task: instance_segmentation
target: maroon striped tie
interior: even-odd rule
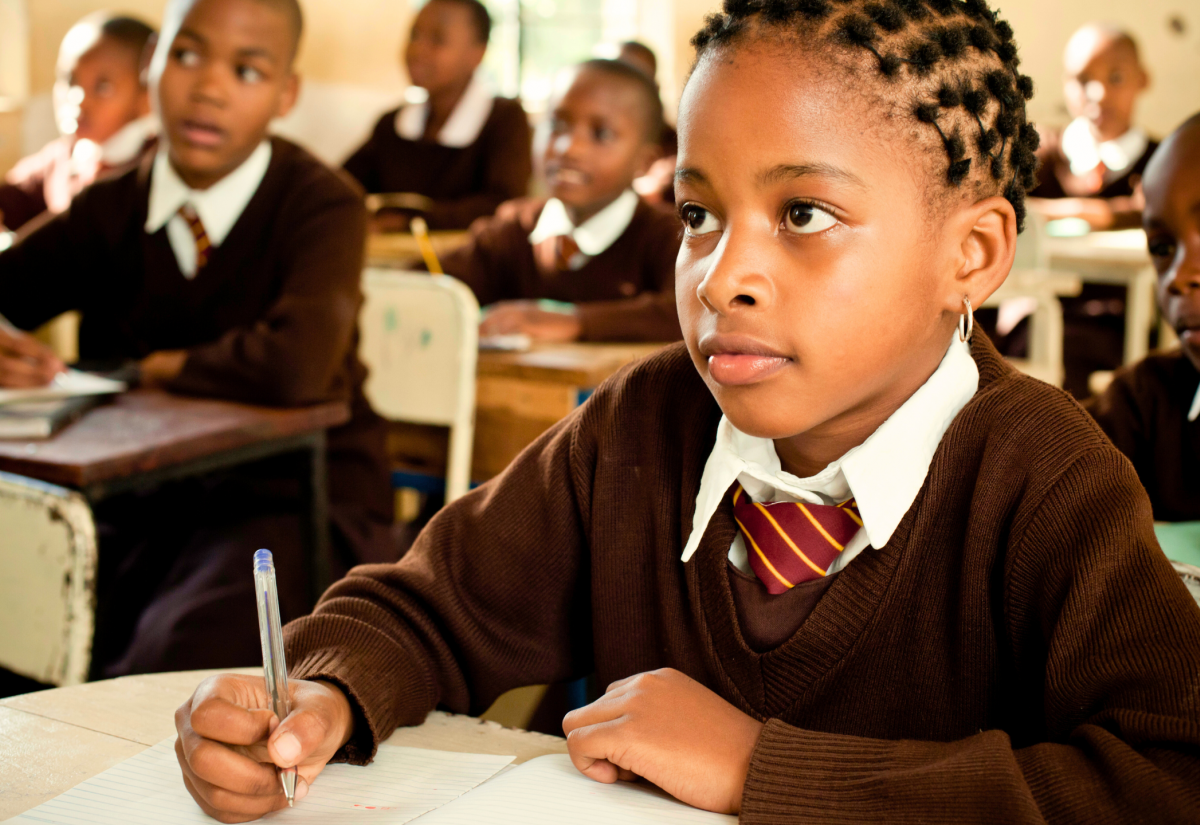
[[[196,271],[197,275],[205,266],[211,254],[212,246],[201,220],[194,208],[189,204],[185,204],[179,209],[179,213],[187,223],[195,239],[196,251]]]
[[[855,501],[851,499],[838,505],[818,505],[802,503],[782,502],[763,504],[755,503],[739,484],[734,493],[734,515],[746,542],[750,565],[770,593],[779,594],[802,582],[825,576],[828,569],[862,525]]]

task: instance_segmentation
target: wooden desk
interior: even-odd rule
[[[1124,352],[1124,362],[1128,364],[1138,361],[1148,353],[1148,335],[1156,320],[1155,293],[1157,278],[1147,250],[1145,233],[1139,229],[1108,232],[1095,232],[1079,237],[1046,237],[1045,244],[1052,268],[1076,273],[1086,282],[1124,285],[1127,292]]]
[[[198,671],[127,677],[41,692],[0,700],[0,820],[15,816],[65,791],[93,775],[107,769],[175,733],[173,714],[204,677],[221,671]],[[392,744],[450,751],[516,755],[518,763],[549,753],[566,753],[565,739],[506,728],[469,717],[433,712],[420,727],[398,729],[388,741]],[[261,674],[261,669],[250,668],[236,672]]]
[[[423,258],[416,239],[411,233],[372,233],[367,236],[366,262],[368,266],[398,269],[410,269],[423,263]],[[436,254],[440,257],[464,244],[470,235],[467,231],[434,231],[429,234]]]
[[[524,448],[585,400],[597,386],[624,366],[661,348],[664,344],[561,344],[538,346],[527,352],[480,352],[477,368],[476,422],[471,479],[479,483],[498,475]],[[389,454],[397,466],[418,472],[439,475],[445,472],[447,449],[445,428],[395,423],[389,425]]]

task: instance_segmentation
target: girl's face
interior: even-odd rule
[[[707,54],[687,84],[680,107],[676,199],[686,232],[677,263],[677,302],[684,335],[694,362],[725,414],[742,432],[775,439],[786,468],[789,455],[782,438],[829,444],[828,461],[864,439],[928,378],[946,352],[968,290],[955,278],[964,266],[963,239],[941,231],[950,211],[929,200],[939,196],[922,143],[908,140],[906,127],[888,122],[871,96],[845,83],[831,63],[784,54],[779,47],[752,44]],[[970,295],[977,307],[984,296]],[[931,128],[914,122],[911,130]]]

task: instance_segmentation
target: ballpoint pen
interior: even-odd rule
[[[261,549],[254,554],[254,571],[256,598],[262,651],[265,683],[273,711],[281,723],[290,714],[290,697],[288,687],[275,573],[272,554],[269,550]],[[295,767],[280,768],[280,778],[290,808],[294,804],[297,771]]]
[[[423,218],[416,216],[410,220],[410,230],[417,241],[428,270],[431,274],[438,275],[444,274],[429,234],[427,224]]]

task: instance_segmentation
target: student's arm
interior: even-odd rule
[[[493,121],[481,136],[485,154],[482,187],[480,191],[461,198],[438,200],[425,216],[432,229],[455,229],[469,226],[474,219],[492,215],[503,202],[525,196],[532,171],[531,132],[525,113],[518,105],[504,105],[494,116]]]
[[[164,384],[171,391],[276,406],[298,406],[330,399],[333,381],[351,346],[361,300],[360,281],[365,245],[366,211],[349,187],[331,194],[310,196],[299,214],[286,216],[293,230],[274,236],[285,275],[280,297],[253,326],[230,330],[215,341],[188,349],[181,373]],[[324,182],[322,192],[331,188]]]
[[[899,818],[930,823],[1195,822],[1200,795],[1200,612],[1154,541],[1149,504],[1130,465],[1114,452],[1102,451],[1083,458],[1067,470],[1020,531],[1003,572],[1003,623],[1011,644],[1010,676],[1028,696],[1028,719],[1017,721],[1036,744],[1015,742],[1003,730],[988,730],[955,742],[889,741],[804,730],[773,720],[764,727],[748,772],[742,804],[741,822],[894,821]]]
[[[22,227],[32,219],[46,210],[46,203],[40,191],[6,182],[0,185],[0,231],[9,230],[14,231]]]
[[[511,280],[510,262],[523,238],[519,213],[521,205],[505,203],[502,215],[480,218],[471,224],[468,242],[443,255],[441,261],[444,272],[464,282],[472,291],[481,307],[503,300],[514,298]]]
[[[343,169],[358,181],[366,193],[375,193],[382,191],[377,162],[378,155],[382,151],[380,133],[383,128],[390,128],[396,113],[393,111],[385,115],[378,121],[369,138],[343,163]]]
[[[1121,452],[1137,467],[1140,459],[1144,456],[1149,434],[1146,426],[1147,418],[1138,401],[1139,394],[1136,390],[1140,373],[1136,366],[1119,371],[1102,395],[1087,399],[1083,405]]]

